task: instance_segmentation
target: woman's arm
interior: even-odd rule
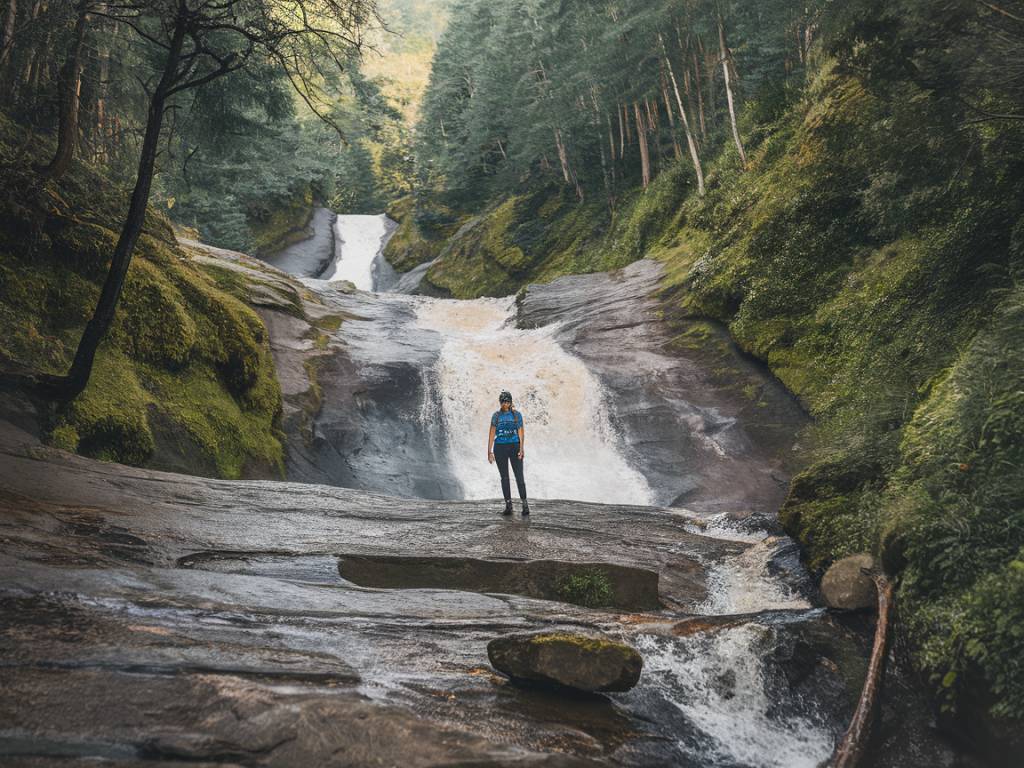
[[[525,445],[525,430],[524,426],[520,426],[518,430],[519,440],[519,447],[518,457],[521,461],[524,458],[525,452],[524,453]]]
[[[487,456],[489,463],[494,463],[493,446],[496,434],[496,429],[494,425],[491,425],[489,429],[487,448]]]

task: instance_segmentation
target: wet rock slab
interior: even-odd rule
[[[664,268],[657,262],[643,259],[615,272],[563,277],[546,284],[530,285],[517,299],[519,328],[555,327],[559,344],[583,360],[607,389],[612,421],[622,436],[626,458],[646,477],[660,505],[679,506],[702,513],[737,513],[772,520],[786,493],[790,469],[788,465],[797,432],[808,420],[797,403],[770,375],[738,353],[724,329],[704,321],[680,320],[669,322],[657,297]]]
[[[64,756],[275,764],[375,765],[378,757],[392,764],[567,764],[636,749],[641,743],[658,753],[657,729],[636,714],[612,709],[597,717],[591,705],[569,705],[560,717],[519,732],[523,701],[486,670],[486,644],[497,636],[541,630],[632,632],[622,615],[520,596],[431,588],[391,590],[359,587],[339,577],[338,556],[467,557],[480,562],[548,560],[659,573],[663,602],[693,605],[704,598],[707,565],[745,548],[693,534],[685,517],[659,510],[539,501],[532,521],[506,520],[492,504],[416,501],[336,488],[259,481],[231,483],[98,463],[47,449],[7,424],[0,427],[0,645],[5,681],[0,697],[7,751],[44,760]]]
[[[721,747],[696,714],[685,714],[676,702],[694,696],[658,671],[667,659],[685,655],[719,633],[672,634],[684,616],[670,610],[624,613],[508,594],[445,589],[439,584],[397,589],[362,587],[340,578],[338,567],[345,557],[380,563],[447,557],[502,565],[544,560],[592,568],[594,564],[658,574],[661,603],[693,607],[705,598],[708,567],[746,552],[747,544],[700,537],[684,516],[665,510],[539,501],[531,522],[504,519],[493,504],[416,501],[323,486],[206,480],[97,463],[44,448],[7,424],[0,429],[0,649],[5,685],[0,689],[1,751],[44,764],[74,756],[130,764],[140,761],[288,765],[469,765],[732,765],[729,759],[709,760]],[[596,701],[514,687],[488,666],[487,644],[498,637],[537,632],[602,634],[654,652],[654,667],[630,693]],[[846,679],[805,651],[789,652],[778,620],[751,615],[720,631],[727,634],[758,626],[775,695],[784,700],[790,656],[812,669],[797,698],[813,710],[821,681]],[[819,622],[818,613],[799,611],[789,613],[794,622]],[[804,710],[780,707],[781,718]]]

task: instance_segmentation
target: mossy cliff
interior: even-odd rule
[[[399,225],[385,248],[384,256],[398,272],[406,272],[421,264],[429,262],[438,257],[448,241],[457,231],[460,221],[451,210],[426,195],[418,196],[410,195],[397,200],[388,207],[386,214]]]
[[[259,205],[250,205],[247,212],[246,221],[250,235],[252,253],[262,256],[276,254],[293,244],[311,237],[310,223],[314,213],[314,197],[311,189],[307,187],[301,191],[279,200],[272,200]]]
[[[664,301],[667,316],[723,320],[742,349],[764,361],[816,418],[804,442],[805,469],[794,482],[781,518],[817,573],[845,554],[877,552],[899,581],[900,625],[906,633],[916,663],[948,715],[981,701],[994,729],[1010,733],[1024,715],[1024,451],[1024,165],[1018,150],[1024,127],[962,126],[945,117],[942,105],[910,82],[880,89],[825,60],[799,95],[782,104],[748,104],[744,111],[750,164],[744,170],[729,142],[707,164],[708,194],[696,196],[689,164],[668,161],[650,188],[621,195],[611,216],[604,200],[576,203],[567,189],[550,188],[497,200],[447,244],[426,280],[457,297],[509,294],[527,283],[573,272],[607,270],[646,256],[665,263]]]
[[[252,309],[225,290],[178,245],[168,221],[151,211],[136,250],[111,332],[100,347],[90,384],[81,396],[65,406],[42,405],[43,435],[56,446],[94,458],[224,477],[280,477],[284,468],[279,421],[281,398],[264,325]],[[124,211],[128,191],[83,164],[76,164],[58,184],[40,182],[32,167],[50,148],[0,117],[0,171],[5,179],[0,211],[0,365],[61,374],[67,370],[83,328],[95,306]]]

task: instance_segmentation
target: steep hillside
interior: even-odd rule
[[[43,432],[52,444],[87,456],[132,464],[224,477],[279,477],[283,470],[282,440],[278,424],[282,402],[264,325],[255,312],[235,295],[230,279],[214,268],[197,265],[179,245],[167,221],[152,210],[135,254],[111,334],[100,348],[92,378],[84,394],[66,406],[40,405]],[[0,339],[0,365],[61,374],[67,370],[84,325],[95,307],[127,196],[114,180],[77,163],[58,185],[40,182],[32,168],[48,151],[46,144],[0,117],[0,170],[5,182],[0,204],[0,323],[6,331]]]

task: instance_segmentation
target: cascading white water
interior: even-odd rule
[[[434,400],[440,402],[441,414],[425,414],[425,418],[443,417],[449,442],[449,456],[467,499],[493,498],[499,495],[497,472],[486,464],[486,446],[490,417],[497,408],[497,394],[504,388],[514,393],[517,409],[523,413],[526,431],[526,479],[530,497],[644,505],[651,504],[652,492],[644,477],[624,460],[617,447],[617,440],[609,420],[601,384],[580,360],[564,350],[555,340],[553,327],[530,330],[516,329],[511,321],[515,301],[511,298],[468,301],[422,300],[418,306],[419,326],[442,333],[444,341],[434,373]]]
[[[829,757],[833,747],[831,736],[823,725],[806,718],[773,714],[772,702],[765,689],[763,656],[770,651],[771,629],[757,624],[747,624],[739,627],[682,638],[668,638],[645,635],[639,636],[637,645],[644,657],[644,678],[663,692],[705,736],[706,742],[697,747],[699,757],[708,765],[762,766],[766,768],[813,768]],[[693,748],[681,743],[685,752]]]
[[[375,289],[374,272],[375,261],[385,246],[389,232],[388,217],[383,214],[378,215],[338,215],[335,220],[336,254],[332,264],[322,278],[330,282],[350,281],[357,289],[371,291]]]

